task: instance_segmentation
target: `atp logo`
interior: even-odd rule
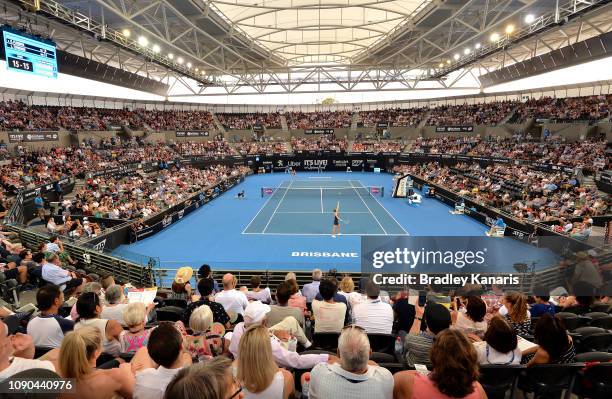
[[[82,253],[84,254],[82,255],[84,263],[89,264],[91,264],[91,258],[90,254],[86,253]]]
[[[172,217],[169,215],[162,220],[162,225],[164,228],[168,226],[172,223]]]

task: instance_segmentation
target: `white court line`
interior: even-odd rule
[[[320,195],[321,209],[321,213],[324,213],[323,200],[323,190],[321,187],[320,191]]]
[[[272,215],[270,217],[267,224],[266,225],[263,230],[262,233],[265,233],[270,223],[276,212],[282,203],[287,193],[291,187],[292,183],[293,185],[293,180],[292,180],[286,190],[281,199],[274,210]]]
[[[279,211],[275,213],[278,214],[321,214],[321,212],[317,211],[316,212],[312,211]],[[371,212],[359,211],[350,212],[346,211],[348,212],[341,212],[344,214],[368,214]],[[334,212],[331,211],[327,212],[323,212],[325,213],[334,214],[332,213]]]
[[[308,179],[325,179],[330,180],[333,178],[331,177],[308,177]],[[308,181],[306,180],[301,180],[304,181]]]
[[[279,189],[284,182],[280,182],[282,183],[274,189],[275,191],[272,195],[268,198],[264,204],[259,210],[242,232],[242,234],[247,234],[245,232],[257,217],[261,212],[267,205],[270,200],[274,197],[274,193]]]
[[[268,235],[291,236],[325,236],[329,237],[331,235],[328,233],[242,233],[245,235]],[[390,234],[379,234],[381,233],[371,234],[347,233],[343,233],[339,236],[387,236]]]
[[[377,222],[385,234],[383,235],[389,235],[384,228],[380,222],[373,213],[360,194],[353,185],[352,181],[349,181],[354,190],[362,201],[372,216]]]
[[[380,202],[376,197],[372,196],[379,204],[388,214],[404,232],[406,235],[410,235],[409,234],[397,220]],[[365,187],[360,181],[356,181],[363,187],[361,188],[365,188]]]

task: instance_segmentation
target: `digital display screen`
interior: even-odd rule
[[[53,78],[57,78],[58,74],[56,51],[56,47],[52,43],[38,39],[36,39],[24,34],[20,34],[11,30],[3,29],[4,45],[5,56],[8,70],[16,71]]]

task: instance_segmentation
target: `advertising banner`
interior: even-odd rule
[[[56,132],[16,132],[14,133],[12,132],[8,134],[10,143],[27,142],[34,142],[55,141],[59,141],[59,134]]]

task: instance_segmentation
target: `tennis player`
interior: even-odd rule
[[[332,237],[336,239],[336,234],[340,235],[341,232],[340,227],[340,222],[339,209],[337,208],[335,209],[334,210],[334,216],[332,232]]]

